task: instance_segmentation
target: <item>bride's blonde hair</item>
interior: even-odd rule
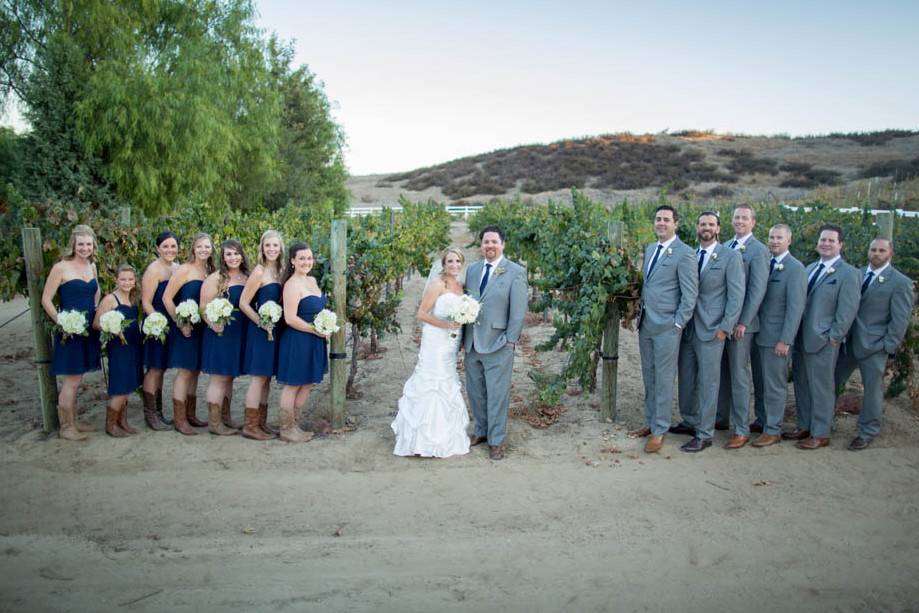
[[[455,247],[448,247],[442,252],[441,259],[441,265],[445,266],[448,255],[453,254],[457,255],[462,263],[464,263],[465,259],[464,253],[459,248]]]

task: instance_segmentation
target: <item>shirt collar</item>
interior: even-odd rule
[[[867,269],[866,270],[866,275],[869,271],[874,273],[876,277],[878,275],[879,275],[890,266],[890,262],[888,261],[885,265],[880,268],[875,270],[869,265]]]
[[[773,256],[773,259],[777,262],[775,263],[780,263],[789,253],[789,251],[787,250],[777,256]]]
[[[698,247],[698,251],[706,251],[707,256],[711,256],[714,252],[717,245],[717,241],[713,241],[708,247],[702,247],[700,244]]]
[[[752,237],[752,233],[748,233],[748,234],[742,237],[739,237],[735,236],[734,240],[736,240],[739,246],[740,245],[745,245],[746,242]]]
[[[485,260],[486,265],[487,264],[491,264],[492,268],[496,268],[504,258],[503,254],[502,256],[499,257],[499,258],[492,262],[487,261],[489,260]]]
[[[836,264],[841,258],[841,255],[837,255],[836,257],[830,260],[824,262],[823,260],[818,260],[823,263],[825,268],[829,268]]]
[[[658,241],[658,244],[662,245],[662,250],[665,250],[670,247],[670,245],[677,239],[676,235],[675,235],[668,240],[662,243]]]

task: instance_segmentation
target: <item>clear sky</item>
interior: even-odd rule
[[[323,82],[348,139],[347,163],[353,175],[404,170],[498,148],[616,131],[653,132],[694,128],[760,134],[799,134],[919,127],[919,1],[672,2],[566,1],[393,1],[389,2],[259,0],[260,25],[296,42],[296,62],[308,64]]]

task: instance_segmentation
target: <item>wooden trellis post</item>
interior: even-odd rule
[[[331,271],[333,279],[333,300],[338,323],[340,330],[332,335],[330,340],[331,412],[332,428],[342,428],[345,424],[345,400],[347,376],[346,371],[345,331],[347,326],[346,309],[347,223],[347,219],[337,219],[332,221],[331,230]]]
[[[617,413],[617,398],[618,376],[620,315],[618,304],[612,303],[607,307],[606,327],[604,331],[601,348],[602,354],[602,385],[603,393],[600,416],[601,420],[615,420]],[[622,247],[624,226],[623,222],[611,221],[608,225],[608,234],[611,245],[618,249]]]
[[[890,211],[882,211],[877,214],[876,220],[876,224],[878,228],[878,238],[885,238],[892,241],[893,237],[894,221],[894,214]]]
[[[41,305],[42,281],[44,277],[44,268],[41,233],[38,228],[24,227],[22,231],[22,238],[34,343],[34,359],[37,369],[40,401],[42,409],[43,431],[49,433],[58,429],[59,425],[56,407],[58,392],[55,378],[51,373],[52,348],[50,335],[45,325],[45,316]]]

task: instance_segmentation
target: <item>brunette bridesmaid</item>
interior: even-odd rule
[[[143,275],[141,300],[144,312],[147,316],[157,312],[168,317],[168,312],[163,301],[163,296],[168,282],[179,266],[176,262],[178,251],[177,237],[171,231],[164,231],[157,236],[155,241],[158,258],[149,264]],[[144,343],[144,365],[147,369],[143,382],[144,417],[148,427],[154,430],[170,430],[173,423],[163,415],[163,374],[168,365],[168,344],[154,339]]]

